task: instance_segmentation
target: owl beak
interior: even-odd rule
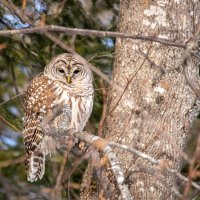
[[[68,84],[71,83],[71,78],[69,74],[67,77],[67,82]]]

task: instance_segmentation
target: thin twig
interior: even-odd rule
[[[102,91],[102,89],[105,90],[109,90],[109,88],[104,88],[106,87],[102,88],[95,88],[94,91]]]
[[[9,122],[1,115],[0,116],[0,120],[4,121],[4,122],[14,129],[16,131],[20,133],[22,133],[22,132]]]
[[[86,61],[89,62],[94,59],[98,58],[109,57],[111,56],[114,57],[113,54],[114,56],[115,52],[111,53],[102,55],[95,55],[91,57],[91,58]]]
[[[65,166],[67,162],[68,152],[68,150],[66,150],[63,157],[59,172],[57,177],[55,186],[52,191],[51,196],[52,199],[55,199],[56,195],[55,197],[56,193],[60,192],[59,191],[60,188],[61,190],[61,180],[64,172]]]
[[[4,101],[5,102],[0,103],[0,107],[1,106],[5,104],[14,99],[23,95],[23,93],[21,93],[12,97],[8,100]]]
[[[3,168],[8,167],[12,165],[18,164],[24,162],[25,158],[25,156],[22,156],[14,159],[12,159],[5,161],[1,161],[0,164],[0,168]]]
[[[158,165],[160,161],[155,159],[152,157],[136,149],[123,144],[115,143],[117,142],[110,141],[108,144],[112,146],[116,146],[115,147],[121,148],[136,155],[154,164],[157,164]]]
[[[100,79],[100,83],[102,94],[103,104],[101,120],[100,119],[98,130],[98,136],[103,137],[103,124],[105,120],[107,109],[107,105],[106,101],[107,97],[107,92],[104,87],[105,87],[104,83],[102,79]]]
[[[16,82],[16,76],[15,71],[13,66],[11,64],[11,73],[14,86],[16,94],[20,104],[21,104],[21,105],[23,109],[23,104],[19,90]]]
[[[146,57],[136,71],[128,81],[123,91],[118,100],[111,110],[110,110],[105,118],[103,124],[107,118],[108,118],[118,105],[122,98],[124,94],[128,88],[130,84],[137,74],[141,69],[145,62],[146,62],[147,58]],[[149,47],[147,54],[148,56],[150,49]]]

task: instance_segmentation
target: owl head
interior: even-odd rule
[[[49,64],[44,68],[44,75],[48,77],[49,79],[57,81],[69,87],[75,86],[73,85],[78,85],[91,84],[92,82],[92,75],[91,70],[90,70],[86,61],[79,56],[66,53],[65,53],[58,56],[51,60]]]

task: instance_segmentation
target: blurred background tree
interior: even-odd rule
[[[52,157],[47,163],[45,176],[42,180],[35,183],[29,183],[26,179],[26,171],[24,165],[24,147],[21,133],[22,129],[23,105],[23,92],[26,88],[30,80],[42,70],[52,57],[66,51],[61,48],[51,40],[44,35],[36,34],[20,35],[0,37],[0,151],[0,199],[49,199],[55,197],[58,199],[78,199],[81,179],[85,167],[85,163],[77,166],[70,161],[75,159],[69,157],[64,169],[63,177],[55,192],[55,187],[62,164],[66,159],[61,152]],[[66,0],[53,1],[49,0],[44,1],[40,0],[16,0],[10,1],[0,0],[0,30],[13,29],[17,29],[50,24],[63,26],[67,27],[115,31],[118,17],[118,0]],[[58,33],[54,36],[59,39],[66,45],[77,52],[91,63],[96,66],[103,72],[110,77],[111,76],[114,53],[115,40],[108,38],[101,39],[93,37],[75,36],[68,36],[62,33]],[[93,113],[86,129],[92,133],[96,133],[101,116],[102,110],[102,88],[107,88],[108,85],[102,83],[102,79],[94,74],[95,97]],[[33,24],[24,21],[18,17],[12,8],[13,5],[32,20]]]

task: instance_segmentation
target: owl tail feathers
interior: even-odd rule
[[[37,179],[42,179],[43,176],[45,171],[45,156],[42,152],[38,151],[35,151],[33,152],[27,156],[25,163],[25,164],[27,168],[27,177],[28,181],[33,182],[39,180]]]

